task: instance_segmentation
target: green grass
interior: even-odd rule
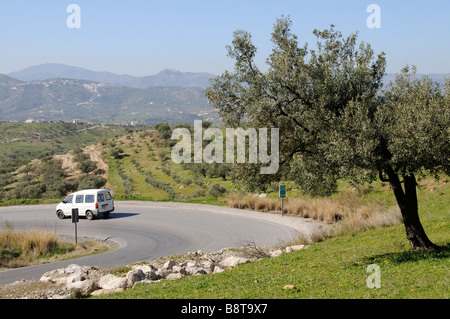
[[[189,277],[173,281],[165,280],[149,284],[140,284],[125,292],[106,295],[101,297],[111,299],[117,298],[134,299],[145,298],[160,299],[216,299],[221,298],[228,299],[317,298],[357,299],[376,298],[401,299],[420,298],[426,299],[435,298],[449,299],[450,273],[450,217],[448,205],[450,201],[449,183],[441,185],[433,191],[420,190],[419,201],[422,222],[427,233],[432,241],[444,248],[438,252],[413,252],[406,239],[403,225],[375,229],[350,235],[335,237],[312,245],[307,249],[252,263],[241,265],[219,274]],[[367,288],[367,279],[372,273],[367,272],[367,267],[372,264],[377,264],[380,268],[381,288]],[[390,189],[380,186],[371,192],[377,198],[382,195],[388,201]],[[286,285],[294,285],[294,289],[286,290],[282,288]]]

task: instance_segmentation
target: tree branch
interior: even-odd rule
[[[378,170],[378,175],[379,179],[383,182],[390,182],[389,178],[386,179],[383,175],[383,172],[380,170]]]

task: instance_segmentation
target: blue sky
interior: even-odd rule
[[[0,0],[0,73],[8,73],[33,65],[45,63],[62,63],[96,70],[140,76],[154,74],[166,68],[173,68],[181,71],[220,73],[233,67],[233,61],[226,56],[225,46],[231,43],[233,30],[242,29],[249,31],[258,50],[258,63],[262,69],[271,50],[270,40],[273,24],[281,15],[290,15],[293,22],[293,32],[298,35],[300,43],[308,42],[310,48],[314,47],[315,39],[311,32],[316,28],[323,29],[333,24],[346,35],[359,30],[359,40],[370,43],[376,52],[384,51],[387,55],[387,72],[397,73],[405,64],[416,65],[419,73],[450,73],[450,1],[446,0],[394,0],[332,0],[305,1],[301,0],[170,0],[160,1],[126,0],[68,0]],[[67,5],[74,3],[81,7],[81,29],[69,29],[65,23],[70,14],[66,12]],[[381,10],[381,28],[368,29],[366,21],[370,14],[366,11],[368,4],[378,4]]]

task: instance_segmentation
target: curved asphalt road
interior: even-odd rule
[[[270,247],[293,238],[300,232],[308,236],[315,232],[320,232],[322,227],[316,223],[308,222],[304,219],[270,214],[266,214],[207,205],[178,203],[132,202],[115,202],[115,210],[108,219],[97,219],[90,221],[81,216],[77,228],[78,237],[92,237],[102,240],[111,240],[119,244],[119,248],[106,253],[59,262],[4,271],[0,271],[0,286],[20,280],[39,280],[44,272],[74,264],[95,266],[105,268],[113,268],[145,260],[149,261],[160,257],[175,254],[185,254],[190,251],[214,251],[229,247],[237,247],[250,242],[260,246]],[[8,222],[17,230],[27,228],[44,228],[62,235],[74,235],[74,226],[69,218],[60,221],[56,216],[55,205],[47,205],[0,207],[0,223]]]

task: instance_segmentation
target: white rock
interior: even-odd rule
[[[162,268],[158,269],[155,273],[159,278],[166,278],[170,273],[171,275],[172,271],[164,268]]]
[[[282,255],[283,254],[282,250],[274,250],[276,251],[272,251],[269,253],[270,257],[278,257]]]
[[[79,290],[79,293],[83,296],[87,296],[96,291],[98,287],[96,282],[92,280],[85,280],[83,281],[76,282],[75,287],[77,287],[73,289]]]
[[[224,269],[220,268],[222,267],[216,266],[215,267],[213,271],[214,275],[216,273],[220,273],[224,271]]]
[[[133,269],[127,273],[126,280],[127,278],[127,284],[130,288],[132,286],[137,282],[139,282],[145,279],[146,279],[146,274],[140,269]]]
[[[155,280],[159,279],[159,276],[157,275],[154,267],[150,265],[136,265],[138,266],[133,266],[133,269],[139,269],[144,273],[145,277],[144,279]]]
[[[172,268],[172,272],[173,271],[177,273],[179,273],[183,275],[188,275],[188,273],[185,267],[180,266],[176,265]]]
[[[103,289],[97,290],[91,293],[92,296],[97,296],[101,295],[106,294],[117,292],[122,292],[125,290],[122,288],[118,288],[114,289]]]
[[[167,261],[163,266],[163,268],[171,270],[173,267],[174,266],[176,265],[175,261],[171,260]]]
[[[216,266],[214,262],[210,261],[206,261],[202,263],[203,268],[205,269],[207,273],[210,273],[214,271],[215,266]]]
[[[167,275],[166,278],[166,279],[171,280],[180,279],[184,277],[181,273],[171,273]]]
[[[207,272],[202,267],[194,266],[195,267],[190,267],[186,268],[187,273],[190,275],[200,275],[207,274]]]
[[[219,263],[221,268],[228,268],[237,266],[237,265],[245,263],[250,261],[247,258],[232,256],[226,258]]]
[[[108,274],[103,276],[99,279],[98,286],[101,288],[110,290],[113,289],[117,289],[119,288],[126,289],[128,285],[127,280],[127,278],[118,277],[111,274]]]

